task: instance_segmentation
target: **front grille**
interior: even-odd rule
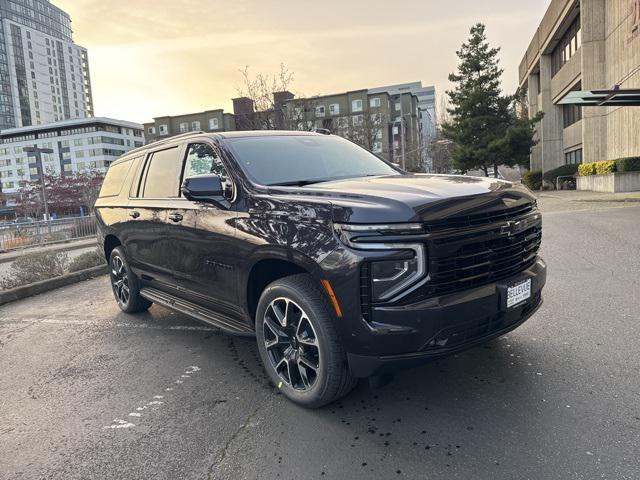
[[[422,292],[428,296],[434,296],[461,291],[510,277],[531,267],[536,261],[541,242],[542,234],[541,226],[537,224],[515,235],[507,236],[502,233],[500,228],[475,234],[461,234],[433,240],[430,245],[429,266],[430,278]]]
[[[500,222],[504,222],[529,213],[533,211],[535,207],[533,203],[528,203],[515,207],[465,215],[455,216],[432,222],[428,222],[427,228],[430,233],[438,232],[443,230],[452,229],[457,229],[482,226]]]

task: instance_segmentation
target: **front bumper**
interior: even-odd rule
[[[367,347],[371,354],[347,353],[349,368],[354,376],[363,378],[375,375],[385,374],[412,367],[476,346],[514,330],[534,314],[542,304],[542,290],[546,282],[546,263],[540,259],[529,269],[507,279],[463,292],[432,298],[418,303],[396,307],[380,307],[373,310],[373,321],[368,326],[369,341]],[[530,299],[520,305],[510,309],[506,308],[506,294],[508,286],[530,278],[532,282]]]

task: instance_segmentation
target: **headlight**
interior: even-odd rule
[[[417,234],[424,229],[421,224],[360,225],[335,224],[336,232],[341,240],[351,248],[360,250],[379,251],[404,251],[408,254],[402,258],[391,260],[369,261],[371,297],[374,302],[394,301],[398,300],[418,287],[426,281],[426,250],[424,245],[420,243],[402,243],[396,240],[399,235],[408,234]],[[394,242],[384,243],[385,235],[395,235]],[[413,255],[409,256],[410,251]]]
[[[371,262],[371,286],[373,299],[375,302],[388,300],[404,290],[421,277],[424,270],[420,265],[419,256],[415,255],[412,259],[404,260],[396,260]]]

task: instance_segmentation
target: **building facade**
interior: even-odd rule
[[[532,150],[531,169],[547,171],[566,164],[609,160],[640,155],[640,109],[627,107],[594,107],[558,106],[557,102],[570,91],[583,90],[611,89],[617,85],[625,89],[640,88],[640,0],[552,0],[550,5],[520,65],[519,74],[521,87],[528,89],[529,114],[532,118],[539,112],[544,112],[544,117],[537,129],[538,145]]]
[[[56,122],[64,120],[89,117],[93,116],[93,104],[87,50],[73,43],[69,15],[46,0],[0,0],[0,130]]]
[[[191,131],[200,131],[213,132],[230,131],[236,129],[234,116],[228,113],[224,113],[223,109],[217,109],[198,113],[194,113],[175,116],[166,116],[154,118],[153,122],[145,123],[144,127],[147,143],[152,143],[152,142]]]
[[[0,131],[0,172],[1,192],[11,197],[24,183],[39,180],[39,170],[34,157],[29,157],[24,151],[25,147],[51,148],[54,152],[50,154],[42,154],[42,168],[44,172],[58,175],[92,171],[105,172],[112,161],[129,150],[142,146],[144,142],[143,125],[125,121],[97,117],[65,121],[39,126],[24,127]]]
[[[372,94],[385,92],[392,96],[396,96],[403,93],[413,93],[418,99],[418,106],[420,113],[420,117],[422,140],[422,150],[423,162],[427,171],[432,171],[433,165],[430,146],[436,137],[437,123],[436,98],[435,86],[429,86],[423,87],[422,81],[378,87],[368,91]]]
[[[421,114],[419,106],[419,98],[411,92],[392,94],[386,91],[378,91],[374,94],[371,90],[363,89],[349,92],[305,98],[295,98],[287,100],[283,105],[285,128],[291,130],[305,130],[324,129],[358,143],[371,151],[399,165],[404,164],[406,168],[417,171],[423,169],[419,151],[422,145],[422,135]]]

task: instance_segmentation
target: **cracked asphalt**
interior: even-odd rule
[[[359,479],[640,479],[640,207],[608,208],[593,206],[587,210],[546,213],[543,254],[550,268],[543,309],[517,331],[484,346],[399,375],[391,385],[373,391],[363,382],[348,398],[321,410],[311,411],[293,406],[268,383],[251,340],[230,337],[154,305],[148,314],[129,316],[119,312],[104,277],[0,307],[0,479]]]

